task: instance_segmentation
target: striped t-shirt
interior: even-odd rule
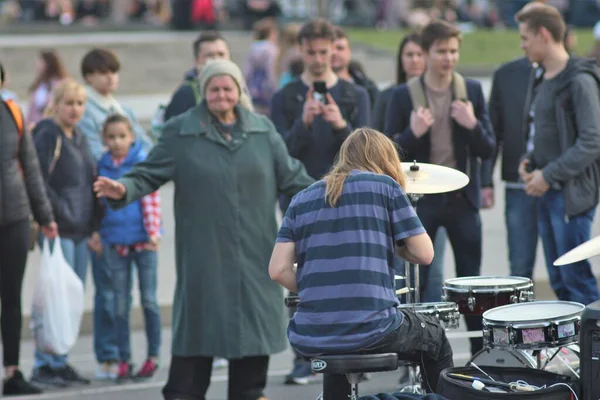
[[[300,304],[288,327],[288,335],[291,345],[306,356],[342,353],[356,350],[374,344],[401,324],[403,318],[396,310],[398,301],[394,288],[394,243],[425,232],[423,227],[401,186],[388,176],[354,170],[345,181],[342,194],[336,207],[332,208],[325,199],[325,183],[320,180],[295,196],[286,213],[277,238],[277,242],[294,242],[296,246],[297,276]]]

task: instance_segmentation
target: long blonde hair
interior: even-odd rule
[[[335,163],[331,170],[324,178],[326,185],[326,191],[325,196],[331,207],[335,207],[341,196],[344,183],[349,174],[353,170],[359,170],[388,175],[393,179],[403,188],[405,188],[406,176],[403,170],[396,145],[387,137],[374,129],[364,127],[354,130],[343,143],[340,149]]]
[[[51,98],[47,106],[44,111],[44,118],[50,118],[54,117],[56,110],[57,106],[68,93],[74,92],[81,95],[85,101],[87,97],[87,93],[84,85],[71,78],[67,78],[60,82],[52,91]]]

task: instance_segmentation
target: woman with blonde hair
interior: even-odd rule
[[[229,60],[212,60],[205,65],[198,77],[203,101],[186,113],[165,125],[158,143],[151,151],[146,160],[136,165],[122,178],[116,181],[101,176],[94,186],[99,196],[107,196],[111,207],[120,208],[154,191],[167,182],[173,181],[175,186],[176,271],[177,277],[173,310],[173,342],[169,378],[162,392],[166,400],[187,398],[204,399],[210,383],[213,357],[229,359],[229,399],[263,400],[270,355],[287,349],[282,289],[271,281],[266,273],[271,249],[277,232],[274,210],[277,194],[282,193],[292,196],[313,182],[299,161],[290,157],[282,138],[268,118],[251,111],[251,103],[243,88],[243,76],[238,66]]]
[[[72,78],[62,81],[54,90],[52,98],[45,113],[47,118],[40,121],[35,127],[33,133],[41,170],[58,227],[61,248],[66,261],[85,285],[89,257],[88,241],[99,225],[99,207],[94,195],[92,186],[96,175],[95,163],[85,137],[77,126],[84,113],[86,101],[86,88]],[[62,387],[72,383],[90,383],[84,378],[67,363],[67,355],[52,355],[36,350],[32,381],[39,384]],[[40,235],[40,246],[43,239]],[[52,240],[50,246],[54,245]]]
[[[299,353],[308,358],[324,354],[397,353],[403,359],[423,363],[430,390],[436,388],[440,372],[445,368],[452,366],[452,350],[443,329],[435,317],[397,309],[399,302],[394,289],[394,253],[413,263],[428,265],[433,257],[433,245],[404,191],[405,178],[396,147],[390,139],[377,131],[361,127],[350,134],[341,146],[337,160],[331,171],[322,179],[294,197],[284,217],[271,258],[269,269],[271,278],[299,296],[299,304],[288,328],[289,342]]]

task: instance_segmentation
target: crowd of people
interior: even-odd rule
[[[434,392],[440,370],[452,365],[452,350],[437,320],[396,308],[395,277],[402,259],[421,264],[421,299],[425,302],[441,302],[446,243],[454,250],[457,277],[481,275],[483,241],[480,210],[494,206],[493,170],[500,153],[505,193],[510,275],[532,278],[537,242],[541,238],[552,289],[559,299],[589,304],[600,297],[589,262],[582,261],[560,269],[551,266],[557,257],[589,239],[600,187],[600,74],[595,62],[572,56],[566,47],[567,29],[559,9],[532,1],[516,15],[525,57],[507,62],[495,71],[490,99],[485,99],[480,83],[455,72],[460,56],[461,33],[455,24],[437,18],[399,41],[395,84],[381,92],[352,56],[352,44],[342,28],[323,18],[281,28],[271,19],[258,20],[244,66],[234,64],[226,39],[216,31],[204,31],[193,44],[194,63],[159,118],[157,141],[151,140],[130,110],[112,97],[119,85],[119,59],[111,50],[96,48],[82,57],[80,81],[66,75],[56,52],[42,52],[25,119],[8,95],[3,98],[1,135],[8,160],[0,170],[3,185],[0,221],[0,264],[5,395],[40,393],[39,385],[63,386],[90,382],[69,364],[67,355],[37,353],[30,383],[18,368],[21,314],[20,294],[27,255],[31,213],[40,226],[39,243],[59,235],[65,258],[83,282],[90,262],[94,284],[94,350],[98,364],[96,379],[115,380],[152,378],[160,365],[161,327],[156,295],[157,256],[162,230],[159,187],[174,182],[176,273],[171,364],[164,399],[204,399],[215,363],[229,361],[229,399],[263,400],[270,357],[292,344],[296,357],[285,384],[305,384],[315,379],[307,358],[319,354],[393,351],[424,364],[427,388]],[[415,160],[461,170],[470,177],[462,190],[423,197],[416,212],[407,197],[400,160]],[[137,269],[149,351],[140,368],[134,368],[129,341],[132,275]],[[285,313],[282,286],[299,295],[300,306]],[[468,330],[481,330],[481,317],[466,317]],[[471,338],[471,354],[482,350],[482,338]],[[276,202],[284,216],[278,233]]]

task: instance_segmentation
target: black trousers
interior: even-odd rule
[[[213,357],[185,357],[173,356],[170,367],[168,380],[162,392],[165,400],[205,400],[206,393],[209,387],[211,378]],[[269,360],[269,356],[257,356],[238,359],[229,359],[228,400],[256,400],[264,395],[263,391],[266,386]]]
[[[441,226],[445,228],[454,253],[456,273],[456,277],[477,276],[481,275],[482,245],[482,226],[479,211],[470,204],[462,191],[441,194],[427,195],[417,202],[417,213],[425,229],[432,239],[436,237],[437,231]],[[482,316],[465,316],[466,325],[469,331],[482,331]],[[428,282],[428,266],[420,267],[421,293],[426,289]],[[483,338],[471,338],[471,353],[474,354],[483,348]]]
[[[22,286],[29,248],[30,221],[26,219],[8,225],[0,226],[0,299],[1,305],[0,330],[2,335],[3,355],[4,366],[19,366],[22,317],[21,300]]]
[[[453,361],[453,352],[443,328],[435,317],[416,313],[411,310],[398,310],[403,316],[403,322],[400,327],[373,345],[366,347],[353,353],[358,354],[372,354],[395,353],[399,354],[399,359],[414,362],[422,366],[425,376],[425,390],[430,393],[435,393],[441,371],[454,366]],[[324,375],[324,400],[335,400],[347,398],[348,382],[344,376],[332,375]]]

